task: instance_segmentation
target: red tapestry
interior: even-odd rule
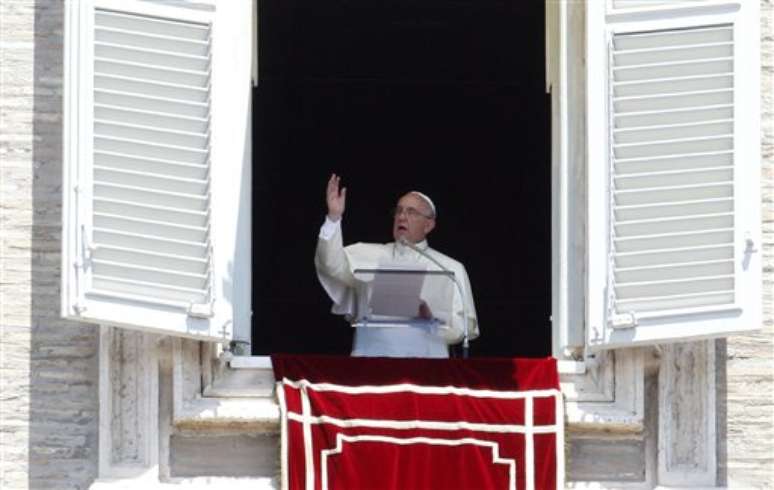
[[[494,489],[523,490],[564,488],[563,411],[555,359],[403,359],[273,355],[272,359],[282,414],[282,481],[284,489]]]

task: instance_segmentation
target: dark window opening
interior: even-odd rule
[[[341,174],[349,193],[343,225],[345,243],[391,241],[391,209],[400,194],[419,189],[433,197],[439,212],[437,228],[429,237],[430,246],[465,263],[472,283],[482,337],[471,343],[472,356],[546,356],[551,352],[551,268],[550,101],[545,92],[545,37],[544,2],[478,0],[458,2],[373,1],[261,0],[259,10],[259,85],[253,93],[253,355],[275,352],[349,354],[353,329],[340,317],[330,314],[330,301],[318,283],[312,260],[318,232],[325,214],[324,187],[330,172]]]

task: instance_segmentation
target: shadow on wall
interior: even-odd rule
[[[727,369],[728,348],[726,339],[718,339],[715,343],[715,358],[722,361],[717,363],[716,379],[717,413],[716,411],[717,448],[717,484],[720,488],[728,486],[728,403]]]
[[[63,46],[64,14],[63,1],[38,0],[34,5],[34,91],[32,160],[33,168],[31,250],[30,384],[29,445],[29,488],[87,489],[97,475],[98,458],[98,330],[96,326],[65,321],[60,318],[60,269],[62,190],[62,140]]]

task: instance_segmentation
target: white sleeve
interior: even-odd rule
[[[461,288],[462,296],[459,291],[455,286],[453,304],[453,314],[445,328],[438,329],[438,333],[448,344],[454,344],[462,341],[464,336],[464,318],[467,317],[468,325],[468,335],[471,340],[479,337],[479,331],[476,311],[469,278],[463,264],[458,264],[453,270]]]
[[[333,221],[326,215],[325,221],[321,227],[319,234],[319,238],[326,241],[330,240],[339,230],[341,227],[341,219]]]
[[[321,227],[315,254],[315,265],[322,282],[324,277],[337,280],[343,285],[350,286],[354,284],[354,280],[343,245],[341,225],[341,220],[333,221],[326,217],[326,221]]]
[[[314,260],[319,281],[333,302],[332,313],[348,316],[353,316],[355,309],[355,299],[352,287],[355,281],[342,243],[341,220],[334,222],[326,218],[326,222],[321,227]]]

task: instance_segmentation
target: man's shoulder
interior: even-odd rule
[[[383,250],[391,244],[376,243],[364,242],[358,242],[346,246],[345,249],[349,251],[362,250]]]
[[[372,259],[385,253],[389,244],[358,242],[357,243],[351,244],[345,247],[345,251],[350,258]]]
[[[431,247],[428,247],[428,252],[432,254],[434,258],[435,258],[444,264],[448,268],[459,268],[464,269],[464,265],[459,261]]]

